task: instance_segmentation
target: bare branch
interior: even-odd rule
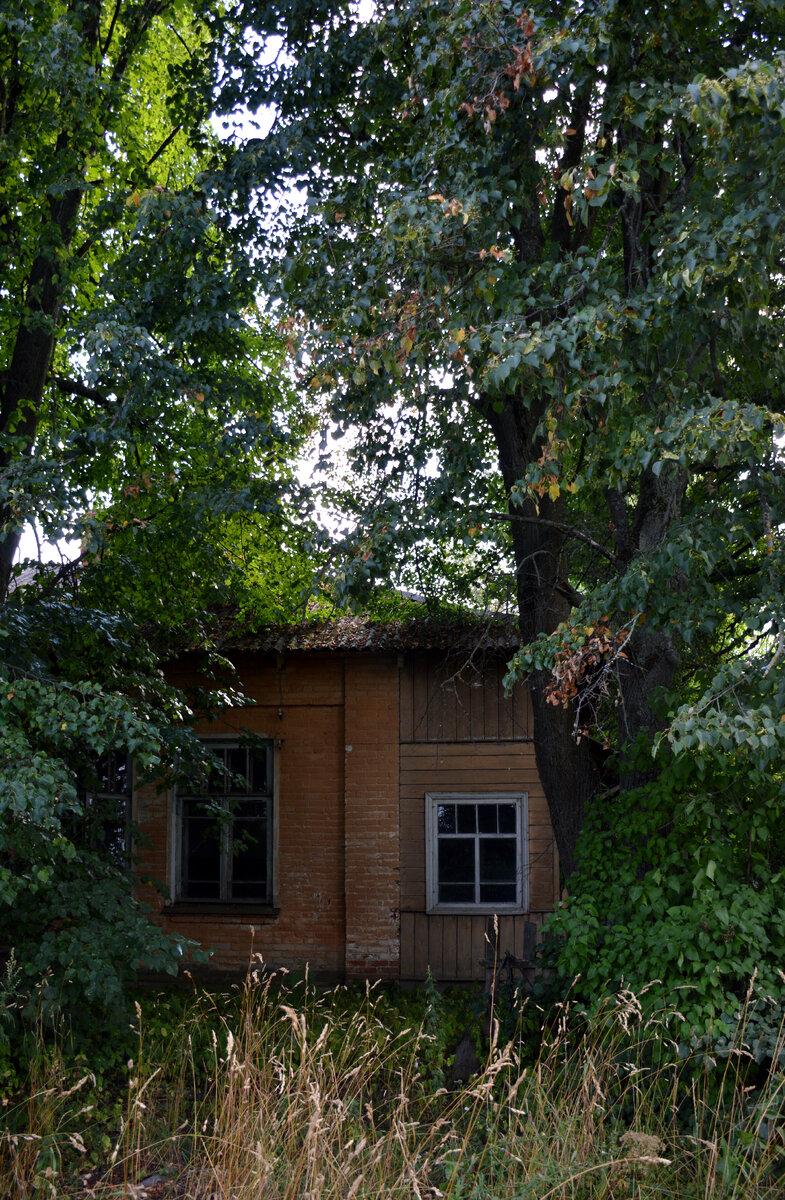
[[[589,546],[618,569],[623,570],[625,565],[622,559],[585,533],[565,523],[550,520],[536,516],[528,516],[517,513],[509,513],[492,512],[483,514],[485,518],[489,520],[504,522],[512,520],[552,528]]]
[[[158,148],[148,160],[146,164],[147,167],[151,166],[167,148],[182,129],[182,124],[178,124],[169,134],[164,140]]]
[[[105,56],[111,43],[115,27],[123,1],[124,0],[116,0],[116,5],[110,23],[105,42],[101,48],[101,54],[102,58]]]

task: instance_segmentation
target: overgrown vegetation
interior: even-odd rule
[[[289,384],[284,343],[261,308],[253,274],[247,207],[237,194],[245,172],[211,123],[226,47],[245,30],[245,17],[230,4],[178,1],[0,0],[0,928],[0,950],[11,942],[31,981],[48,970],[53,1000],[112,1004],[139,964],[177,969],[180,947],[155,929],[134,899],[129,857],[115,852],[129,841],[122,796],[114,794],[114,839],[104,837],[95,813],[109,793],[128,792],[104,777],[107,758],[135,760],[136,780],[160,775],[198,746],[189,733],[195,711],[229,703],[232,683],[225,659],[212,695],[186,696],[165,679],[164,664],[185,639],[215,665],[207,612],[220,603],[253,608],[257,620],[292,613],[311,579],[311,564],[300,550],[308,505],[293,478],[292,459],[309,426],[305,406]],[[23,529],[32,522],[51,552],[69,538],[74,559],[54,565],[15,561]]]
[[[755,751],[738,748],[736,754],[671,757],[661,775],[645,787],[621,791],[589,807],[579,846],[578,868],[570,883],[570,896],[550,920],[550,932],[559,938],[559,969],[568,977],[580,975],[583,994],[597,998],[608,985],[640,987],[657,978],[660,1004],[665,1002],[675,987],[683,987],[680,1003],[691,1026],[707,1028],[739,1004],[754,973],[765,990],[782,992],[781,965],[785,964],[785,930],[780,919],[785,821],[780,770],[763,771],[755,764]]]
[[[358,988],[319,994],[306,983],[285,986],[276,978],[252,978],[232,995],[140,996],[131,1025],[111,1043],[72,1042],[39,1026],[26,1032],[21,1069],[4,1056],[0,1178],[4,1197],[125,1196],[143,1179],[155,1177],[159,1196],[347,1200],[357,1197],[552,1198],[746,1197],[779,1197],[785,1180],[785,1050],[781,1027],[764,1047],[751,1028],[752,994],[741,1007],[729,1037],[691,1046],[680,1043],[681,1016],[675,1007],[648,1014],[645,999],[624,990],[589,1015],[569,999],[546,1012],[523,1000],[513,1014],[518,1034],[506,1043],[493,1022],[489,1041],[477,1040],[484,1063],[466,1087],[449,1086],[451,1055],[467,1025],[480,1029],[473,998],[465,993],[401,992]]]

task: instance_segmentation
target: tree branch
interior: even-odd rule
[[[133,34],[127,33],[111,75],[111,83],[117,83],[122,79],[133,55],[152,21],[166,10],[168,0],[145,0],[140,11],[138,22],[134,27]]]
[[[150,167],[167,148],[182,129],[182,124],[178,124],[169,134],[164,140],[158,148],[148,160],[145,166]]]
[[[560,180],[568,172],[579,166],[584,151],[586,124],[588,119],[594,79],[582,88],[575,97],[570,114],[570,125],[565,135],[564,148],[559,165]],[[571,194],[560,184],[557,188],[551,218],[551,236],[553,241],[558,244],[563,254],[570,250],[573,239],[573,227],[568,219],[565,205],[569,196],[571,203]]]
[[[624,570],[625,564],[621,558],[586,534],[564,523],[535,516],[528,516],[517,513],[509,513],[491,512],[484,514],[485,519],[496,521],[518,521],[554,529],[587,545],[602,556],[619,570]]]
[[[114,11],[110,23],[105,42],[101,48],[101,53],[102,59],[106,55],[113,36],[115,27],[123,1],[124,0],[116,0]]]
[[[107,410],[111,407],[109,399],[101,392],[84,384],[79,381],[56,374],[51,374],[50,379],[60,391],[66,394],[76,395],[94,402]]]

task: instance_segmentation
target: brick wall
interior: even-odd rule
[[[398,665],[395,656],[347,656],[345,664],[345,880],[346,911],[346,978],[391,978],[399,974],[399,770]]]
[[[211,965],[220,970],[243,970],[254,952],[270,966],[309,971],[323,979],[395,977],[398,973],[398,671],[395,657],[327,654],[288,655],[275,662],[248,656],[236,664],[251,706],[225,713],[221,719],[199,727],[203,735],[237,735],[245,728],[275,742],[277,830],[275,912],[236,907],[222,911],[218,905],[166,904],[150,889],[142,896],[157,908],[159,922],[213,950]],[[171,885],[169,874],[172,852],[171,795],[150,785],[135,792],[135,818],[145,837],[142,870]]]
[[[157,901],[160,922],[168,929],[193,938],[214,952],[210,964],[220,970],[244,970],[252,953],[261,955],[270,966],[310,972],[326,980],[344,978],[344,853],[343,774],[344,766],[343,665],[338,655],[289,656],[278,663],[249,658],[236,663],[252,707],[226,712],[221,719],[199,727],[199,732],[209,735],[238,735],[244,727],[275,742],[277,828],[275,914],[244,906],[221,912],[218,905],[177,904],[169,906]],[[150,844],[143,852],[143,868],[165,881],[171,854],[170,794],[157,796],[151,787],[136,791],[136,819]]]

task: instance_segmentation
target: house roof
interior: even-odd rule
[[[375,650],[402,651],[418,649],[449,650],[494,650],[512,652],[521,645],[516,621],[513,617],[490,614],[483,617],[418,617],[406,620],[375,621],[363,615],[344,616],[322,621],[307,621],[296,624],[271,626],[252,631],[245,629],[235,620],[224,629],[218,640],[223,650],[267,652],[300,651],[364,651]]]

